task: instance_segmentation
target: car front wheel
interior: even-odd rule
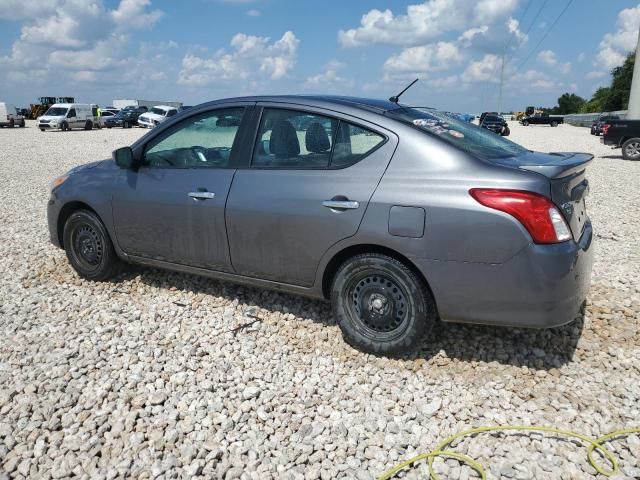
[[[344,263],[336,273],[331,290],[331,300],[333,313],[347,342],[358,349],[374,354],[391,355],[409,352],[417,347],[423,337],[431,331],[436,320],[435,304],[429,291],[423,280],[399,260],[378,253],[369,253],[355,256]]]
[[[69,262],[80,276],[89,280],[98,281],[107,280],[120,271],[122,263],[117,256],[107,231],[103,224],[96,214],[87,210],[80,210],[70,215],[65,224],[63,234],[63,243]]]
[[[624,159],[629,160],[640,160],[640,138],[631,138],[625,142],[622,146],[622,155]]]
[[[527,121],[523,121],[522,124],[524,126],[528,126],[529,124],[529,122]]]

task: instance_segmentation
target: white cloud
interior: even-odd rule
[[[345,47],[356,47],[374,44],[405,45],[409,46],[422,44],[434,39],[445,33],[452,31],[462,31],[494,24],[509,17],[517,5],[517,0],[427,0],[423,3],[407,6],[407,14],[395,15],[390,9],[383,10],[373,9],[363,15],[359,27],[339,32],[338,37],[341,44]]]
[[[151,4],[151,0],[121,0],[118,8],[110,12],[110,14],[116,24],[122,28],[126,27],[139,28],[147,28],[155,24],[163,16],[163,12],[159,10],[147,11],[147,7]]]
[[[542,63],[548,66],[553,67],[557,70],[567,75],[571,70],[571,63],[569,62],[563,63],[559,62],[554,51],[548,50],[544,50],[538,53],[538,60]]]
[[[251,9],[246,12],[246,14],[249,16],[253,17],[257,17],[261,15],[261,13],[259,10],[255,9]]]
[[[463,73],[463,79],[467,82],[498,82],[499,80],[497,74],[501,61],[501,57],[494,54],[487,54],[481,59],[470,63]]]
[[[306,86],[316,89],[321,89],[325,91],[330,90],[335,90],[341,88],[348,88],[353,86],[353,80],[340,76],[339,71],[345,68],[345,64],[336,60],[331,60],[327,64],[324,72],[307,78],[305,82]]]
[[[395,73],[403,73],[407,72],[417,74],[446,70],[458,64],[462,61],[463,57],[458,47],[454,43],[448,42],[438,42],[438,43],[406,48],[398,55],[393,56],[386,60],[383,67],[386,73],[390,74]]]
[[[613,33],[606,33],[599,45],[599,50],[594,63],[597,67],[609,70],[622,64],[627,54],[635,49],[636,44],[638,37],[638,30],[640,26],[640,4],[638,7],[625,9],[619,12],[617,22],[617,30]]]
[[[47,15],[55,11],[58,5],[58,0],[45,1],[39,0],[2,0],[0,3],[0,19],[15,21],[34,17]]]
[[[230,54],[223,50],[219,50],[210,58],[204,58],[192,53],[186,54],[183,59],[178,82],[184,85],[199,87],[215,84],[220,81],[243,80],[259,71],[271,79],[275,80],[286,76],[296,63],[298,45],[299,41],[291,31],[286,31],[279,40],[270,44],[268,37],[259,37],[240,33],[235,35],[230,43],[233,50]]]
[[[579,62],[583,62],[586,57],[585,53],[583,52],[582,52],[578,55],[577,60]]]

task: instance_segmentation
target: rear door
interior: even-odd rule
[[[280,104],[265,103],[261,112],[250,166],[237,170],[227,203],[226,218],[232,264],[236,272],[243,275],[303,286],[312,286],[320,259],[333,244],[356,233],[370,199],[395,149],[397,141],[392,133],[363,121],[321,110]]]
[[[240,104],[194,114],[155,136],[144,146],[143,165],[138,171],[126,170],[113,197],[113,209],[117,239],[121,248],[128,254],[152,259],[222,271],[231,271],[224,217],[225,203],[236,169],[239,133],[247,106]]]

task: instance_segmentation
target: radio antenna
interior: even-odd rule
[[[399,93],[397,95],[389,97],[389,101],[397,104],[401,95],[403,94],[419,80],[417,77],[413,82],[412,82]]]

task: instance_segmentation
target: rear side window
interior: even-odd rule
[[[355,164],[360,160],[365,157],[384,142],[385,138],[381,135],[367,129],[342,121],[341,120],[331,163],[331,167],[344,167]]]
[[[369,130],[343,121],[309,112],[281,109],[271,109],[265,108],[262,115],[252,161],[252,167],[258,168],[313,169],[342,168],[358,162],[384,141],[385,137]]]

